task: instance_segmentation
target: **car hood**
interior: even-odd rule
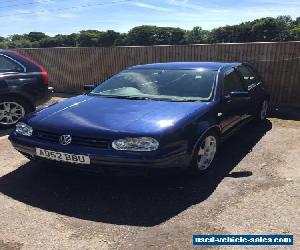
[[[200,102],[172,102],[148,100],[140,100],[108,98],[96,96],[90,96],[83,95],[74,97],[53,105],[29,115],[25,120],[31,126],[38,129],[48,131],[54,131],[57,133],[88,134],[95,135],[95,133],[108,135],[113,133],[136,134],[155,134],[169,129],[173,129],[178,126],[189,120],[194,116],[199,115],[207,109],[210,103]]]

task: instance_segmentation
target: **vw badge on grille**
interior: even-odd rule
[[[61,145],[67,145],[71,143],[72,139],[71,135],[62,135],[61,137],[60,135],[59,141]]]

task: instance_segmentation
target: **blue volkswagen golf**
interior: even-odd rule
[[[70,165],[91,170],[96,170],[115,168],[124,169],[128,167],[138,169],[178,168],[191,170],[195,174],[204,173],[211,169],[220,143],[253,117],[264,120],[267,114],[269,97],[260,78],[252,67],[245,63],[197,62],[176,62],[141,65],[131,67],[113,76],[97,86],[86,85],[85,89],[90,93],[68,99],[32,113],[24,117],[16,126],[9,138],[15,148],[31,160],[51,161],[64,165]]]

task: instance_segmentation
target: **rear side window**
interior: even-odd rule
[[[223,86],[223,95],[226,96],[230,94],[230,92],[239,91],[245,91],[245,89],[241,80],[239,76],[235,70],[233,69],[230,70],[225,73],[225,74]]]
[[[255,86],[259,81],[257,76],[255,74],[251,69],[243,65],[238,68],[238,71],[241,75],[241,77],[243,80],[245,87],[249,90]]]
[[[0,72],[23,72],[23,71],[22,67],[10,59],[2,55],[0,55]]]

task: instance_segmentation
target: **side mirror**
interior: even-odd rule
[[[230,97],[233,98],[249,98],[250,96],[249,97],[249,92],[243,91],[242,92],[238,91],[233,91],[235,92],[230,92]]]
[[[96,86],[97,85],[91,84],[87,84],[85,85],[84,86],[84,91],[92,91]]]

